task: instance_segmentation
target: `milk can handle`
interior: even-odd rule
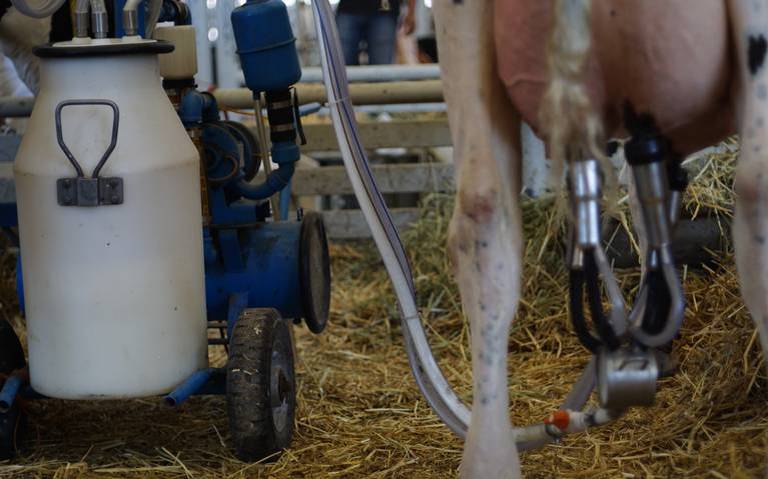
[[[64,142],[62,129],[61,112],[65,106],[103,105],[111,108],[113,112],[113,120],[110,143],[103,155],[94,169],[91,176],[93,178],[98,178],[100,171],[115,148],[117,143],[117,139],[119,123],[119,109],[116,103],[110,100],[102,99],[80,99],[76,100],[66,100],[61,102],[56,106],[55,113],[55,121],[57,140],[60,147],[76,170],[78,178],[84,178],[84,173],[82,168]]]

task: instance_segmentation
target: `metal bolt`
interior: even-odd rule
[[[119,199],[118,195],[114,194],[113,194],[110,199],[113,204],[118,203]]]
[[[70,188],[72,183],[71,179],[64,179],[63,184],[64,187],[66,188]]]
[[[114,189],[118,187],[118,181],[115,179],[111,179],[108,184],[109,184],[110,187]]]

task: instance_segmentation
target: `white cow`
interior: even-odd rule
[[[525,121],[548,140],[549,154],[557,161],[564,161],[566,149],[579,148],[599,156],[595,148],[607,138],[625,136],[623,106],[630,103],[636,111],[651,113],[661,132],[679,153],[685,154],[716,143],[739,128],[741,133],[741,157],[736,177],[737,203],[734,230],[737,262],[743,296],[756,323],[764,350],[768,345],[768,97],[768,68],[765,64],[768,33],[768,0],[437,0],[434,5],[443,81],[455,151],[458,191],[448,244],[455,266],[463,304],[471,323],[474,402],[461,468],[462,478],[519,478],[521,471],[508,411],[506,356],[509,330],[520,297],[522,244],[519,199],[521,168],[520,121]]]

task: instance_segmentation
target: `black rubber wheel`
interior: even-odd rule
[[[292,438],[296,403],[293,349],[291,336],[288,323],[280,318],[279,313],[273,309],[244,309],[232,331],[227,369],[227,404],[229,425],[236,456],[243,461],[254,461],[266,458],[276,459],[281,451],[289,446]]]
[[[0,461],[12,458],[18,453],[20,445],[26,431],[26,416],[21,409],[17,399],[8,411],[0,414]],[[5,320],[0,320],[0,374],[7,375],[18,369],[26,367],[26,362],[21,342],[10,324]]]
[[[329,253],[325,229],[321,213],[309,212],[304,215],[302,221],[300,235],[300,284],[302,296],[302,304],[305,321],[309,330],[316,334],[321,333],[326,327],[329,315],[330,303],[330,288],[331,282]]]

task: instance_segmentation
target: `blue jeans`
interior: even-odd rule
[[[336,15],[337,26],[343,50],[346,65],[358,65],[362,41],[366,41],[369,64],[391,64],[394,60],[397,24],[397,18],[389,12],[379,12],[372,14],[356,14],[341,12]]]

